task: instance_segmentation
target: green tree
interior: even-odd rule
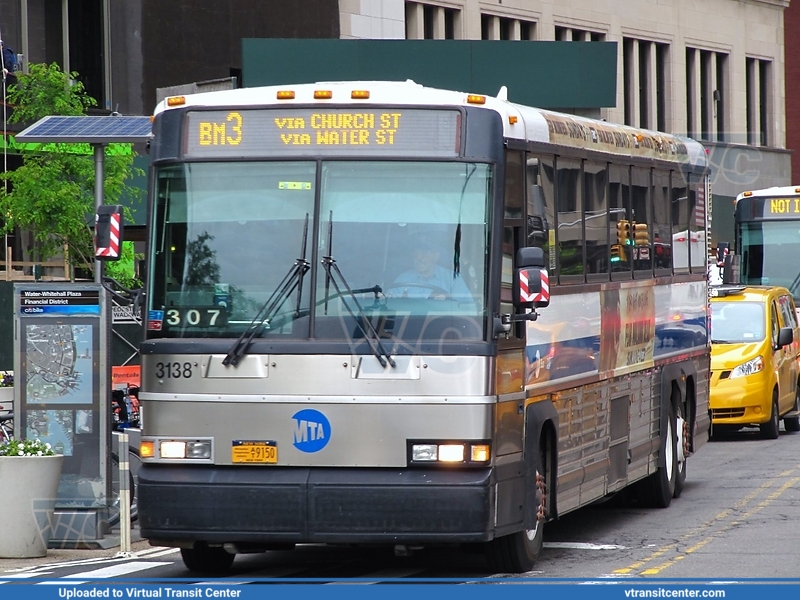
[[[94,271],[93,235],[95,183],[95,166],[91,147],[86,144],[45,144],[36,152],[25,150],[22,154],[23,163],[18,169],[1,174],[5,184],[0,190],[0,214],[4,220],[3,231],[28,230],[34,235],[34,259],[43,261],[63,254],[66,246],[69,265]],[[75,72],[67,74],[54,64],[31,64],[27,73],[19,72],[17,83],[8,89],[8,99],[13,108],[8,123],[31,124],[48,115],[73,116],[86,114],[87,109],[97,104],[95,99],[87,95]],[[135,155],[130,144],[110,144],[105,146],[104,167],[104,204],[117,204],[123,195],[140,199],[142,191],[128,183],[142,172],[132,165]]]

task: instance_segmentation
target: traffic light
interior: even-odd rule
[[[615,263],[626,261],[625,251],[623,246],[619,245],[612,245],[610,251],[611,249],[610,262]]]
[[[648,229],[648,225],[641,223],[633,223],[633,241],[634,245],[639,246],[649,246],[650,244]]]
[[[619,245],[624,246],[631,244],[631,234],[630,223],[628,220],[622,219],[617,222],[617,240]]]

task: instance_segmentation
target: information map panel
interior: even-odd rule
[[[273,156],[314,155],[387,155],[401,157],[429,156],[438,157],[453,157],[459,155],[460,143],[461,112],[456,110],[430,110],[395,108],[379,109],[363,109],[356,107],[326,109],[315,108],[191,111],[186,114],[184,156],[188,158],[237,157],[253,158]]]
[[[107,506],[108,486],[106,456],[109,443],[106,361],[108,326],[103,310],[104,300],[101,286],[97,284],[77,284],[65,282],[14,285],[16,326],[15,355],[16,435],[48,442],[64,458],[56,508],[100,508]]]

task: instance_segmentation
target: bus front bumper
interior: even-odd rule
[[[494,517],[491,470],[393,469],[293,468],[229,467],[143,464],[138,475],[138,511],[141,536],[164,545],[185,545],[197,541],[251,545],[297,543],[409,544],[478,542],[491,540]]]

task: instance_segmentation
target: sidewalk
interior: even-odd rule
[[[48,549],[46,556],[35,558],[0,558],[0,577],[16,572],[38,568],[53,564],[66,562],[99,560],[105,558],[112,558],[120,554],[121,548],[117,545],[110,545],[119,542],[118,533],[116,537],[112,534],[108,537],[109,547],[90,549]],[[134,528],[131,533],[131,553],[141,552],[151,547],[148,541],[141,539],[138,533],[138,528]]]

